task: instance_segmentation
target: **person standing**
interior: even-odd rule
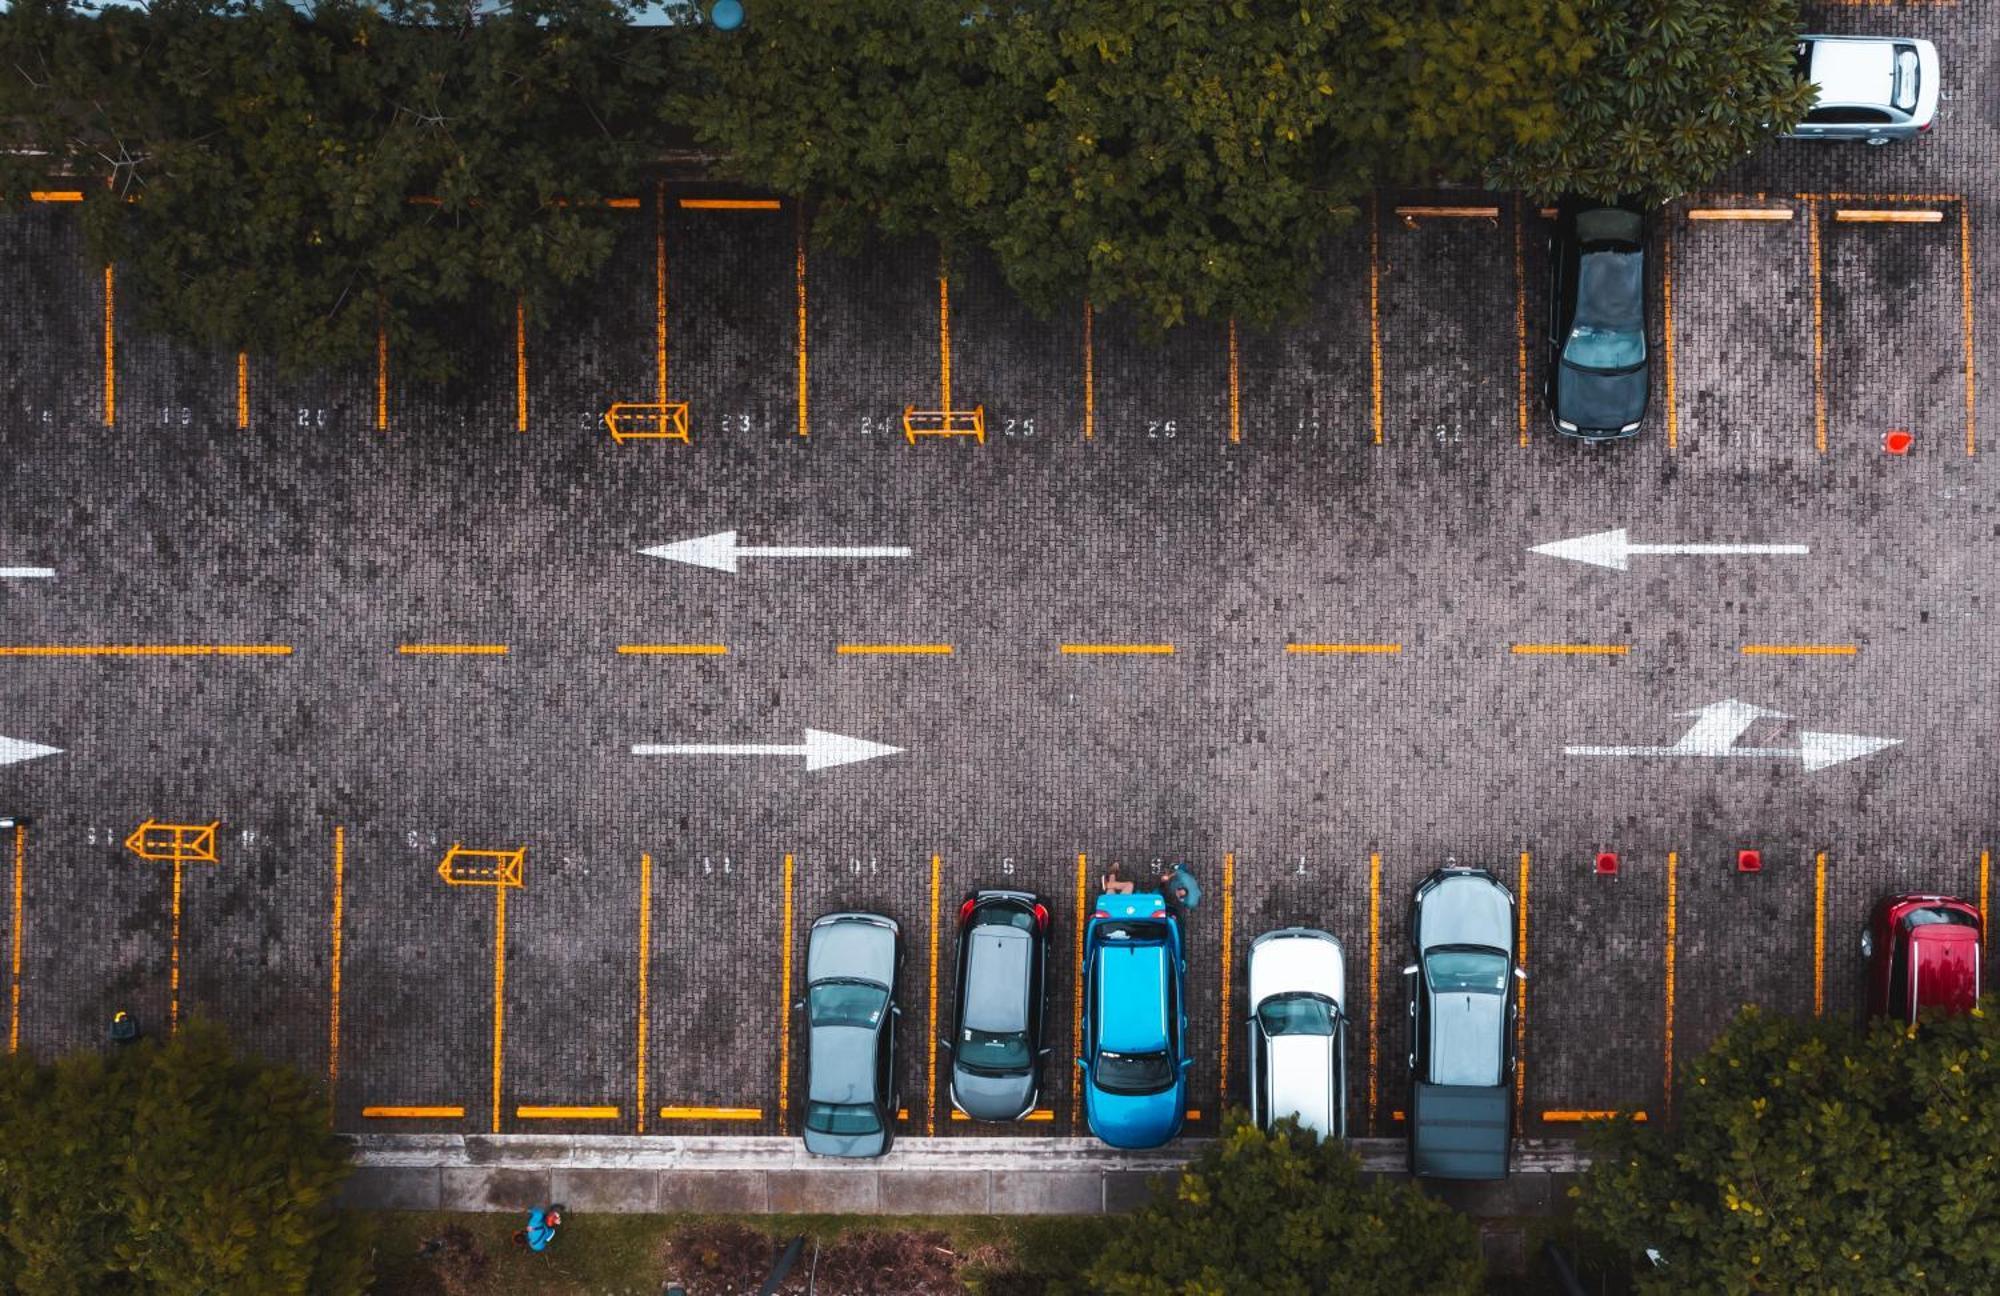
[[[1185,922],[1190,913],[1198,906],[1201,896],[1201,889],[1196,879],[1183,863],[1178,863],[1164,869],[1159,878],[1160,889],[1169,907],[1179,921]]]

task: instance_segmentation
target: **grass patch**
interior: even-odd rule
[[[819,1275],[821,1292],[975,1293],[979,1296],[1036,1296],[1089,1260],[1109,1222],[1095,1217],[741,1216],[566,1213],[558,1241],[541,1255],[519,1248],[510,1241],[526,1214],[371,1212],[376,1231],[376,1291],[384,1296],[512,1296],[516,1293],[657,1296],[670,1281],[680,1281],[692,1296],[754,1292],[781,1249],[796,1235],[809,1238],[790,1290],[802,1291],[815,1239],[820,1246]],[[428,1259],[418,1253],[433,1238],[443,1243]]]

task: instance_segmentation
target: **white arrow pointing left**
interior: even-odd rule
[[[737,533],[733,530],[639,550],[644,555],[731,573],[737,572],[740,559],[747,557],[774,558],[869,559],[910,557],[911,549],[905,546],[750,546],[737,544]]]
[[[1810,552],[1809,546],[1798,544],[1728,543],[1631,544],[1626,528],[1618,529],[1551,542],[1531,547],[1530,552],[1620,571],[1629,570],[1631,555],[1694,555],[1717,556],[1767,555],[1804,555]]]
[[[50,755],[59,754],[61,749],[25,741],[0,736],[0,766]]]
[[[904,749],[855,738],[806,728],[802,744],[638,744],[631,747],[631,754],[638,756],[804,756],[807,773],[899,753]]]
[[[0,567],[0,579],[52,579],[55,575],[54,568],[38,567]]]

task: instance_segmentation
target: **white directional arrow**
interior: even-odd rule
[[[639,550],[645,555],[731,573],[737,572],[740,558],[827,558],[850,559],[908,558],[912,551],[906,546],[746,546],[737,544],[737,533],[732,530],[706,536]]]
[[[635,744],[630,749],[635,756],[804,756],[806,772],[815,771],[900,753],[905,749],[807,728],[804,732],[804,742],[796,745],[780,744]]]
[[[1689,543],[1685,544],[1634,544],[1629,542],[1627,529],[1621,528],[1530,547],[1531,552],[1621,571],[1628,570],[1630,555],[1803,555],[1811,552],[1807,545],[1785,544]]]
[[[0,736],[0,766],[50,755],[59,754],[60,749],[25,741]]]
[[[1564,755],[1594,757],[1700,757],[1739,758],[1746,757],[1799,759],[1807,774],[1897,745],[1903,740],[1850,734],[1802,731],[1798,748],[1753,748],[1734,745],[1758,718],[1788,718],[1784,714],[1728,698],[1681,714],[1694,717],[1694,722],[1678,742],[1671,746],[1565,746]]]
[[[54,568],[38,567],[0,567],[0,579],[52,579],[55,575]]]

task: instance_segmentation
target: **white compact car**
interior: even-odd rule
[[[1905,38],[1802,35],[1796,46],[1797,75],[1818,87],[1818,101],[1787,138],[1861,140],[1873,146],[1915,137],[1931,128],[1940,94],[1939,60],[1935,46],[1929,41]]]
[[[1247,1025],[1251,1115],[1258,1127],[1267,1129],[1277,1120],[1290,1115],[1323,1138],[1347,1137],[1344,990],[1344,955],[1340,943],[1326,932],[1305,928],[1287,928],[1266,933],[1251,943],[1248,958],[1250,1016]]]

